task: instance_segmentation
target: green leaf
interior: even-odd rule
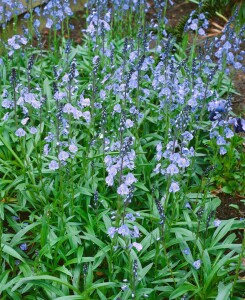
[[[81,236],[81,239],[85,239],[86,240],[91,241],[97,245],[101,248],[104,248],[106,245],[100,240],[96,237],[91,234],[84,233],[86,234],[83,236]]]
[[[236,209],[239,210],[240,209],[238,205],[234,204],[231,204],[228,206]]]
[[[205,273],[206,274],[208,275],[210,273],[211,269],[211,262],[208,251],[205,249],[203,253],[203,255],[202,260],[204,265]]]
[[[45,213],[42,218],[41,236],[41,241],[40,239],[41,245],[42,248],[46,245],[49,231],[49,228],[47,223],[47,219],[45,215]]]
[[[77,260],[79,264],[83,261],[82,260],[84,249],[82,246],[79,246],[77,252]]]
[[[152,267],[153,263],[151,263],[145,267],[139,272],[139,276],[141,279],[142,280],[146,275]]]
[[[23,163],[20,159],[18,155],[14,152],[9,143],[5,140],[1,134],[0,133],[0,138],[3,143],[15,158],[18,162],[21,167],[24,168],[24,164]]]
[[[218,226],[214,233],[212,237],[211,245],[209,246],[213,247],[230,231],[233,224],[234,220],[230,219],[232,220],[228,220],[227,222],[223,221],[222,222],[219,227]]]
[[[227,300],[229,299],[229,295],[231,291],[233,283],[231,283],[226,286],[221,282],[220,281],[218,288],[218,294],[216,298],[214,299],[217,300]]]
[[[103,215],[103,219],[106,229],[107,231],[109,227],[110,229],[111,225],[111,220],[108,215],[104,213]]]
[[[10,243],[12,245],[10,246],[15,246],[21,243],[22,237],[29,231],[39,225],[41,224],[39,222],[35,222],[35,223],[28,225],[17,233],[13,238]]]
[[[186,283],[180,286],[176,289],[175,289],[173,293],[172,292],[169,299],[172,300],[170,299],[175,299],[181,296],[186,293],[196,291],[196,293],[198,292],[198,288],[195,286],[189,283]]]
[[[226,255],[220,260],[215,264],[212,266],[212,270],[211,271],[208,275],[206,281],[205,280],[204,291],[206,291],[209,287],[209,285],[213,282],[215,282],[215,276],[216,276],[219,269],[227,263],[234,253],[234,250],[233,250]]]
[[[64,296],[53,299],[55,300],[82,300],[86,299],[86,296],[74,295],[72,296]]]
[[[97,292],[101,300],[107,300],[107,299],[103,293],[98,289]]]
[[[38,285],[40,284],[38,283],[42,283],[43,280],[46,280],[59,283],[59,284],[67,286],[69,288],[75,292],[80,295],[81,293],[78,289],[74,287],[70,284],[56,277],[48,275],[40,275],[38,276],[34,276],[23,278],[12,288],[12,291],[14,291],[18,289],[18,288],[24,284],[28,283],[32,283]]]
[[[5,244],[4,246],[2,243],[2,251],[7,254],[15,258],[20,260],[20,261],[24,262],[24,260],[18,252],[11,247]]]
[[[230,187],[228,186],[224,186],[222,189],[223,192],[228,194],[232,193],[232,191]]]
[[[8,289],[19,281],[21,277],[20,275],[19,275],[15,277],[11,280],[7,279],[10,280],[6,283],[5,283],[1,281],[0,282],[1,283],[0,286],[0,294],[4,291],[8,290]]]
[[[0,295],[5,288],[5,285],[8,279],[8,278],[10,271],[10,270],[3,272],[0,276]]]
[[[44,93],[47,97],[47,99],[51,99],[52,97],[52,93],[50,83],[48,78],[45,78],[44,82],[43,83],[43,87]]]
[[[103,282],[105,283],[101,283],[93,284],[90,288],[86,289],[86,291],[82,293],[82,295],[90,293],[96,289],[98,289],[102,287],[108,287],[112,288],[118,286],[116,283],[112,282]]]
[[[146,186],[142,183],[141,182],[137,182],[133,184],[138,188],[143,190],[147,192],[149,192],[149,191]]]
[[[85,279],[85,288],[86,292],[92,285],[93,281],[93,274],[92,265],[90,262],[88,269]]]
[[[72,273],[64,266],[59,266],[61,267],[56,268],[56,270],[61,272],[71,277],[72,277]]]
[[[146,251],[151,245],[155,243],[155,242],[159,236],[159,229],[157,228],[155,229],[144,238],[141,242],[141,243],[143,247],[142,251],[140,252],[142,253],[146,252]]]
[[[76,191],[76,193],[79,193],[83,195],[92,196],[93,195],[93,191],[91,189],[83,187],[79,187]]]
[[[4,220],[4,202],[0,202],[0,219],[3,220]]]

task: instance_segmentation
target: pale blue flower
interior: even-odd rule
[[[137,226],[134,226],[133,229],[134,230],[130,232],[131,237],[136,238],[140,237],[140,232]]]
[[[220,151],[219,149],[220,155],[225,155],[227,152],[226,148],[222,146],[221,148],[220,146]]]
[[[201,260],[198,260],[193,263],[193,267],[197,270],[200,268],[202,263]]]
[[[130,231],[127,225],[123,224],[125,225],[121,225],[123,226],[119,227],[118,232],[120,235],[125,236],[126,236],[130,234]]]
[[[62,161],[66,161],[69,157],[69,153],[65,151],[61,151],[58,156],[58,159]]]
[[[171,192],[175,193],[180,190],[179,184],[176,182],[172,182],[169,189],[169,192]]]
[[[131,185],[136,182],[137,182],[137,180],[133,174],[132,173],[128,173],[126,176],[125,183],[127,185]]]
[[[59,169],[59,164],[54,160],[52,160],[49,164],[49,169],[51,170],[55,170]]]
[[[190,253],[190,249],[188,248],[186,248],[183,250],[182,251],[185,255],[189,255]]]
[[[20,128],[16,130],[15,135],[19,137],[22,137],[26,135],[26,131],[24,129]]]
[[[69,145],[69,151],[72,153],[76,153],[78,151],[78,147],[74,144],[73,143]]]
[[[113,238],[117,231],[118,230],[114,227],[110,227],[107,232],[110,237]]]
[[[135,218],[132,213],[127,213],[125,216],[125,218],[131,221],[135,221]]]
[[[128,195],[129,193],[129,189],[127,185],[123,183],[124,184],[122,184],[118,187],[117,192],[119,195]]]
[[[166,170],[167,174],[174,175],[174,174],[178,174],[179,172],[179,171],[178,167],[174,164],[170,164],[167,168]]]
[[[24,243],[20,245],[20,249],[23,251],[27,251],[28,248],[26,243]]]
[[[37,133],[37,129],[36,128],[32,126],[30,129],[30,133],[32,134],[36,134]]]
[[[110,175],[105,178],[107,179],[105,179],[108,186],[113,186],[114,182],[114,177]]]
[[[50,29],[52,27],[53,23],[53,22],[49,17],[47,20],[46,27]]]
[[[215,219],[213,223],[215,227],[219,227],[221,223],[221,220],[216,219],[216,221]]]
[[[113,112],[121,113],[121,105],[119,104],[117,104],[115,105],[113,110],[115,111]]]

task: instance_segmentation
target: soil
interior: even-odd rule
[[[234,96],[233,103],[233,111],[236,113],[234,114],[241,115],[244,119],[245,115],[245,73],[239,70],[239,71],[236,70],[235,76],[233,81],[235,90],[240,94]]]
[[[234,218],[235,219],[244,219],[245,217],[245,203],[241,202],[242,199],[245,200],[245,196],[243,197],[242,197],[238,195],[231,195],[223,193],[219,193],[215,195],[218,196],[221,200],[221,205],[217,208],[216,213],[216,218],[222,220],[226,220]],[[237,229],[233,231],[236,235],[237,239],[236,238],[236,243],[238,243],[242,244],[244,236],[244,227],[241,227],[241,229]],[[231,205],[235,205],[236,207],[237,208],[230,206]],[[244,277],[244,272],[239,275],[243,276],[241,275],[243,274]]]
[[[237,195],[232,195],[223,193],[219,193],[215,195],[217,196],[221,199],[222,203],[217,209],[216,213],[216,217],[222,220],[226,219],[235,218],[241,219],[239,218],[245,218],[245,203],[241,202],[241,200],[245,200],[245,195],[244,197]],[[238,206],[235,208],[229,205],[234,205]]]

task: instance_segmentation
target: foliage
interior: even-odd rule
[[[222,203],[212,192],[216,185],[231,193],[244,193],[244,159],[242,134],[245,130],[245,121],[231,111],[233,71],[245,69],[242,63],[244,52],[240,49],[244,32],[234,16],[230,19],[221,36],[199,48],[196,44],[198,35],[204,36],[208,25],[207,15],[201,11],[191,14],[186,22],[185,34],[180,42],[166,32],[166,11],[171,2],[153,1],[158,14],[148,23],[149,7],[145,6],[145,1],[124,1],[124,6],[117,1],[91,1],[87,2],[86,27],[83,32],[83,42],[78,46],[65,36],[70,32],[69,22],[72,12],[67,1],[51,1],[39,13],[29,6],[28,31],[8,38],[3,25],[2,56],[0,63],[0,119],[0,238],[0,299],[28,300],[33,299],[157,299],[242,299],[245,292],[243,277],[245,238],[239,240],[237,232],[244,231],[244,219],[218,220],[215,215],[217,209]],[[46,18],[46,26],[49,30],[49,45],[45,49],[38,23],[38,13]],[[3,9],[4,25],[8,20],[7,7],[14,16],[17,8],[6,3]],[[188,43],[188,31],[194,34],[193,44]]]

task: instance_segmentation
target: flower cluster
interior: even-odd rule
[[[229,21],[224,28],[221,37],[216,37],[214,42],[216,50],[215,52],[215,56],[218,60],[218,65],[220,70],[222,70],[224,65],[223,62],[225,61],[227,65],[232,65],[236,69],[241,69],[245,72],[245,67],[241,64],[244,59],[245,52],[242,48],[242,43],[244,39],[244,27],[241,28],[238,34],[236,32],[234,28],[233,23],[238,14],[237,10],[234,15]],[[226,68],[226,73],[230,73],[230,69]]]
[[[206,32],[204,32],[208,29],[209,23],[208,19],[206,17],[205,13],[202,13],[198,14],[195,10],[193,11],[192,11],[188,20],[185,27],[185,30],[191,30],[197,32],[199,35],[204,36],[206,35]]]
[[[69,103],[66,103],[63,108],[63,113],[65,113],[69,115],[72,115],[74,119],[78,120],[79,119],[82,117],[84,118],[87,123],[90,123],[91,119],[91,116],[89,111],[87,111],[83,112],[78,109]]]
[[[180,137],[181,144],[179,144],[177,140],[171,141],[166,145],[166,149],[167,150],[163,151],[162,143],[158,143],[156,148],[157,150],[156,158],[159,162],[154,169],[154,173],[159,174],[171,176],[172,180],[169,191],[174,193],[180,190],[179,184],[173,179],[180,173],[184,173],[186,168],[190,166],[190,159],[194,154],[194,149],[192,146],[189,150],[187,147],[188,143],[193,139],[193,135],[190,132],[186,131]]]
[[[10,49],[9,54],[8,52],[9,56],[12,56],[14,52],[14,51],[19,49],[24,45],[26,45],[28,41],[26,37],[19,35],[16,35],[12,36],[12,37],[8,39],[8,45]]]
[[[72,16],[73,14],[72,9],[71,11],[70,5],[68,1],[64,1],[56,0],[55,1],[51,0],[44,7],[43,12],[43,16],[47,18],[46,27],[50,29],[50,28],[54,27],[58,30],[62,29],[61,28],[62,21],[68,16]]]
[[[40,110],[44,101],[44,98],[31,92],[29,92],[27,88],[24,88],[19,85],[15,87],[15,93],[14,97],[5,89],[2,94],[2,106],[5,110],[9,110],[4,114],[3,120],[6,121],[13,110],[14,112],[16,120],[20,120],[21,126],[25,126],[25,129],[21,127],[16,130],[15,133],[16,136],[21,137],[25,136],[28,130],[32,134],[37,134],[37,128],[32,123],[33,115]],[[17,91],[18,93],[19,96],[17,96]],[[30,111],[32,112],[30,115]]]
[[[106,169],[109,175],[106,177],[106,182],[108,186],[113,186],[115,177],[118,173],[119,177],[121,175],[124,169],[134,170],[135,151],[131,147],[134,141],[132,137],[126,137],[122,144],[118,142],[113,143],[110,148],[111,151],[119,150],[120,154],[117,156],[106,155],[104,161],[106,165]],[[130,194],[131,187],[137,180],[132,173],[128,173],[127,175],[123,175],[121,179],[120,185],[117,190],[117,193],[120,195],[125,196]]]
[[[137,226],[133,226],[133,230],[130,230],[128,226],[129,225],[124,224],[118,228],[112,227],[109,228],[107,232],[108,232],[108,235],[112,238],[114,237],[116,233],[124,237],[127,236],[133,238],[137,238],[141,235],[140,234],[139,230]]]
[[[119,0],[110,0],[112,1],[106,0],[101,0],[100,3],[100,10],[104,9],[111,6],[113,7],[113,11],[117,11],[118,17],[120,19],[122,19],[122,15],[126,12],[131,10],[135,12],[139,12],[140,8],[142,8],[143,7],[145,12],[147,12],[150,6],[151,5],[144,0],[124,0],[123,2]],[[91,11],[93,8],[98,10],[98,2],[95,0],[90,0],[85,4]]]
[[[22,1],[8,0],[2,0],[0,6],[0,27],[5,28],[6,28],[6,25],[13,17],[18,15],[24,12],[25,8]]]
[[[108,228],[107,232],[110,238],[114,238],[116,234],[121,235],[119,236],[126,237],[132,239],[139,238],[140,236],[140,232],[137,226],[135,225],[131,226],[133,225],[130,224],[130,226],[124,223],[119,227],[118,228],[111,226],[113,227]],[[134,222],[136,218],[132,213],[127,213],[125,216],[125,220],[126,220],[130,223],[131,223]],[[133,248],[133,247],[139,251],[142,250],[142,246],[141,244],[136,242],[133,242],[129,244],[129,248]],[[135,215],[138,216],[138,214]]]
[[[91,38],[94,42],[96,41],[96,37],[99,36],[105,35],[106,32],[110,31],[110,24],[109,26],[110,20],[110,9],[105,15],[103,19],[101,19],[99,13],[96,11],[94,11],[88,16],[87,21],[89,25],[85,31]]]
[[[237,118],[229,117],[229,113],[231,110],[231,100],[229,97],[226,101],[225,99],[211,101],[209,104],[208,109],[210,113],[209,119],[212,121],[211,125],[210,134],[210,138],[216,140],[216,145],[218,146],[220,154],[223,155],[227,152],[226,146],[230,144],[229,140],[234,136],[234,132],[243,132],[245,129],[245,122],[242,118]],[[233,124],[233,130],[231,129]]]

